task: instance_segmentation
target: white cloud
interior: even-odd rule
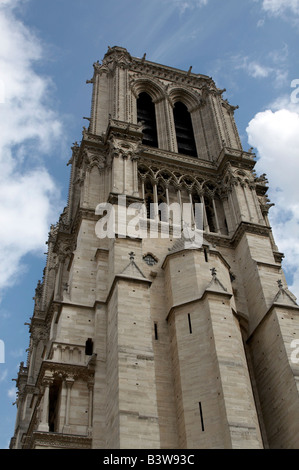
[[[183,13],[188,10],[192,10],[199,7],[205,6],[207,5],[209,0],[168,0],[168,3],[172,3],[173,5],[179,9],[180,13]]]
[[[290,12],[294,14],[299,15],[299,0],[263,0],[263,2],[262,6],[265,11],[272,13],[275,15],[279,15],[289,10]]]
[[[257,78],[263,78],[268,77],[272,70],[271,68],[261,65],[256,62],[248,62],[247,67],[248,72],[252,77]]]
[[[242,57],[240,56],[234,56],[232,59],[234,63],[234,68],[237,70],[243,70],[250,76],[254,78],[261,79],[270,78],[275,87],[279,87],[286,84],[288,77],[288,72],[285,67],[285,60],[287,53],[284,46],[283,50],[285,54],[282,54],[282,51],[274,51],[270,52],[264,60],[264,62],[268,62],[271,65],[266,65],[266,63],[262,63],[255,59],[251,59],[247,56]]]
[[[269,192],[270,200],[276,205],[270,211],[270,220],[273,226],[274,237],[280,251],[285,254],[284,266],[286,273],[294,279],[290,288],[298,298],[299,296],[299,188],[298,182],[299,166],[299,104],[291,102],[290,97],[282,97],[277,100],[266,110],[257,114],[250,122],[247,128],[248,140],[249,144],[256,148],[259,158],[256,167],[257,173],[267,173],[270,187]]]
[[[5,381],[8,375],[8,371],[6,368],[4,371],[0,372],[0,383]]]
[[[39,41],[15,16],[14,8],[21,4],[23,0],[2,0],[0,7],[0,116],[1,137],[0,142],[0,291],[14,282],[22,270],[21,264],[23,256],[31,252],[44,249],[49,226],[54,216],[54,207],[58,205],[59,192],[53,179],[45,168],[43,158],[53,149],[53,145],[62,134],[61,122],[52,109],[50,100],[51,82],[48,78],[39,76],[34,69],[35,63],[43,59],[43,51]]]
[[[298,28],[299,24],[299,0],[262,0],[262,8],[264,12],[265,12],[270,16],[280,18],[288,22],[297,28]]]
[[[7,394],[8,398],[12,399],[14,402],[16,399],[16,388],[14,387],[10,387],[12,388],[8,389]]]

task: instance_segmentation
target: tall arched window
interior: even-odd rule
[[[55,379],[51,385],[49,389],[49,408],[48,413],[49,413],[48,417],[49,421],[49,432],[59,432],[59,419],[60,405],[61,397],[62,383],[61,379]]]
[[[181,102],[176,102],[174,108],[174,118],[178,149],[178,153],[180,153],[196,157],[197,155],[195,140],[194,136],[192,123],[190,114],[186,106]]]
[[[214,208],[212,201],[212,199],[208,196],[204,196],[205,209],[206,213],[207,221],[209,227],[209,231],[212,232],[216,232],[216,222]]]
[[[143,121],[143,139],[142,144],[154,147],[158,147],[157,131],[155,111],[155,106],[150,96],[146,92],[141,92],[137,100],[137,122]]]
[[[166,192],[166,188],[160,184],[158,184],[157,187],[157,194],[158,214],[159,220],[164,222],[168,222],[167,202]]]
[[[153,188],[151,182],[148,180],[147,179],[144,185],[144,196],[146,208],[147,216],[147,218],[154,218],[154,212],[153,208],[154,200]]]

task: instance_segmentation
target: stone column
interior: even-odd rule
[[[155,182],[153,186],[154,205],[154,219],[157,223],[159,221],[158,212],[158,198],[157,187],[157,183]]]
[[[214,198],[214,196],[212,196],[212,201],[214,213],[215,216],[216,228],[217,233],[220,233],[219,222],[217,212],[216,206]]]
[[[123,163],[123,193],[126,194],[127,192],[127,180],[126,169],[127,155],[124,154],[122,157]]]
[[[131,157],[132,164],[133,178],[133,196],[139,196],[138,183],[138,164],[137,166],[138,157],[135,155]],[[144,199],[144,196],[143,197]]]
[[[34,366],[36,355],[36,350],[39,342],[38,339],[33,339],[32,344],[32,349],[30,358],[29,371],[28,375],[29,379],[29,383],[33,383],[34,381]]]
[[[69,376],[65,380],[66,389],[67,393],[66,398],[65,420],[65,425],[64,423],[63,431],[64,433],[68,433],[70,429],[69,421],[70,415],[70,408],[71,390],[74,383],[74,378]]]
[[[40,423],[38,427],[38,431],[50,432],[49,431],[49,396],[50,386],[53,382],[53,378],[45,378],[42,384],[44,388],[43,395],[43,403],[42,408],[41,419]]]
[[[207,218],[205,206],[205,203],[203,195],[204,194],[200,194],[200,199],[203,209],[203,221],[204,231],[209,231],[209,228]]]
[[[90,378],[87,384],[87,385],[89,392],[89,397],[88,416],[88,431],[87,429],[88,436],[91,436],[92,434],[93,413],[93,395],[94,381],[91,379]]]

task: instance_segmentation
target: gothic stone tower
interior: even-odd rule
[[[21,364],[17,380],[18,393],[16,425],[10,448],[164,448],[168,449],[263,448],[299,448],[298,366],[292,360],[292,340],[299,337],[299,308],[293,295],[288,291],[281,265],[282,256],[275,245],[268,219],[267,180],[254,172],[255,155],[242,149],[234,119],[234,110],[210,77],[172,68],[131,56],[124,47],[109,48],[102,62],[94,63],[92,105],[88,128],[84,128],[81,143],[72,147],[70,184],[68,203],[58,222],[49,232],[47,261],[43,277],[36,290],[34,311],[29,325],[30,341],[27,364]],[[177,234],[172,212],[159,210],[160,203],[202,207],[202,244],[188,245],[183,229]],[[102,213],[97,207],[104,202],[113,208],[114,236],[100,236],[98,228],[109,226],[108,209]],[[139,222],[144,233],[133,237],[127,231],[124,214]],[[192,227],[199,231],[192,211]]]

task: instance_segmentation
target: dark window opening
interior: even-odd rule
[[[215,215],[213,205],[211,200],[207,197],[205,197],[204,200],[205,204],[205,208],[208,226],[209,226],[209,231],[212,232],[216,232]]]
[[[158,206],[158,214],[159,220],[164,222],[168,222],[167,200],[166,195],[166,189],[162,186],[158,184],[157,188]]]
[[[176,102],[174,108],[174,118],[178,149],[178,153],[189,155],[195,157],[197,156],[196,146],[191,118],[191,116],[186,106],[180,102]]]
[[[229,232],[226,218],[224,218],[224,234],[227,235],[228,235]]]
[[[139,96],[137,100],[137,122],[143,121],[143,139],[142,143],[147,146],[158,147],[157,129],[156,122],[155,110],[155,106],[151,98],[147,93],[143,92]]]
[[[205,262],[208,262],[208,253],[207,248],[204,248],[204,252]]]
[[[158,326],[156,322],[155,321],[154,326],[155,340],[158,340]]]
[[[201,426],[203,432],[204,430],[204,423],[203,418],[202,405],[200,401],[199,403],[199,407],[201,422]]]
[[[88,338],[85,344],[85,354],[88,355],[92,355],[93,353],[93,342],[91,338]]]
[[[151,183],[149,182],[151,181],[146,181],[144,185],[145,197],[145,202],[147,214],[147,217],[148,219],[153,218],[154,220],[154,209],[153,205],[154,201],[153,188]]]
[[[61,385],[61,381],[59,380],[54,380],[49,389],[49,431],[52,432],[58,432],[59,422],[59,411],[60,403]]]
[[[192,330],[191,317],[189,313],[188,314],[188,319],[189,329],[189,333],[192,334]]]

